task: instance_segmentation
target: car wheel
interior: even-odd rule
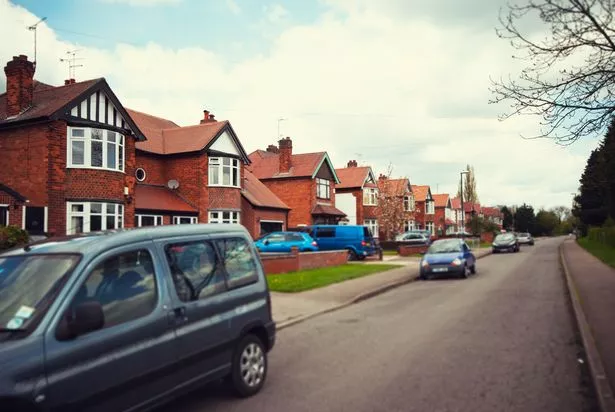
[[[466,265],[464,265],[463,271],[461,277],[461,278],[465,279],[469,278],[470,274],[470,268]]]
[[[358,258],[356,252],[353,251],[355,250],[349,249],[348,251],[349,259],[350,261],[354,261],[358,260]]]
[[[254,395],[260,391],[264,384],[267,374],[268,363],[267,356],[262,340],[251,334],[244,337],[237,346],[233,361],[230,382],[235,393],[240,397],[248,397]]]
[[[476,264],[473,264],[470,268],[471,274],[476,274]]]

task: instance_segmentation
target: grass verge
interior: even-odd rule
[[[594,241],[590,240],[587,238],[581,238],[577,240],[578,244],[590,253],[608,265],[615,268],[615,249],[607,245]]]
[[[299,271],[290,273],[268,275],[267,278],[270,290],[277,292],[295,293],[322,287],[332,284],[373,274],[401,267],[403,265],[389,265],[385,264],[373,265],[367,265],[345,264],[345,265]]]
[[[396,250],[383,250],[383,255],[388,256],[394,256],[398,254]]]

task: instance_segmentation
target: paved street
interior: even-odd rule
[[[237,401],[219,385],[212,385],[167,407],[165,411],[321,411],[434,411],[539,411],[576,412],[594,411],[594,404],[578,359],[581,349],[575,332],[563,281],[558,265],[557,246],[562,239],[549,239],[538,242],[535,247],[524,247],[520,253],[488,256],[477,262],[478,275],[468,280],[440,280],[412,283],[356,305],[318,317],[280,331],[278,343],[271,355],[268,381],[262,393],[251,399]]]

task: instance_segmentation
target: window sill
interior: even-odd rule
[[[112,169],[101,167],[86,166],[72,165],[67,165],[66,168],[69,169],[77,169],[90,170],[103,171],[119,173],[125,174],[125,171],[116,169]]]
[[[241,186],[228,185],[218,184],[208,184],[207,187],[220,188],[229,188],[238,189],[242,189]]]

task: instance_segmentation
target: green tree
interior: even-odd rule
[[[466,169],[469,173],[465,175],[463,189],[463,198],[464,202],[469,203],[478,203],[479,201],[477,191],[476,180],[475,176],[474,167],[468,164]],[[461,178],[458,187],[457,197],[461,197]]]
[[[512,230],[513,226],[513,215],[511,211],[507,206],[504,206],[500,209],[503,215],[503,220],[502,224],[504,229],[508,230]]]
[[[536,235],[550,236],[554,235],[560,224],[560,220],[558,216],[554,211],[540,210],[536,215],[535,222],[536,220],[535,231]]]
[[[516,209],[514,216],[514,229],[518,232],[529,232],[535,234],[536,218],[533,207],[524,203],[523,205]]]

